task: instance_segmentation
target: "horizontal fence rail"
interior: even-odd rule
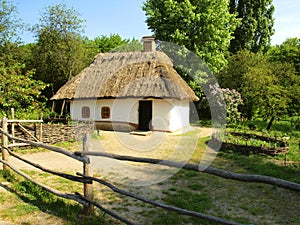
[[[89,159],[88,158],[76,155],[68,151],[61,148],[56,147],[48,145],[38,142],[27,140],[21,138],[15,137],[4,131],[2,130],[4,129],[0,128],[0,132],[9,138],[9,139],[14,140],[20,142],[26,143],[32,146],[37,147],[43,148],[48,150],[63,154],[63,155],[67,156],[84,163],[89,163]]]
[[[187,169],[192,170],[198,172],[202,172],[228,179],[236,180],[246,182],[250,182],[263,183],[272,185],[291,190],[300,192],[300,184],[273,177],[260,175],[249,175],[236,173],[223,170],[211,167],[207,167],[202,169],[199,165],[195,164],[189,164],[171,161],[169,160],[165,160],[150,158],[145,158],[129,156],[120,155],[101,152],[75,152],[76,155],[81,156],[79,155],[86,156],[98,156],[115,159],[124,161],[128,161],[144,163],[157,164],[164,166]]]
[[[7,150],[10,155],[30,165],[43,171],[60,177],[73,181],[83,183],[90,183],[91,185],[92,181],[89,179],[84,179],[84,178],[72,175],[59,172],[48,169],[43,167],[38,164],[34,163],[19,156],[8,149]]]
[[[38,142],[31,141],[15,137],[4,130],[0,128],[0,133],[12,140],[19,142],[28,144],[32,146],[43,148],[55,152],[59,153],[79,161],[83,163],[83,174],[78,172],[76,175],[77,176],[54,171],[32,162],[16,154],[9,149],[9,145],[3,146],[2,144],[2,152],[6,152],[11,156],[45,172],[73,181],[83,183],[84,185],[83,195],[79,193],[70,194],[59,191],[33,180],[31,177],[19,170],[2,158],[0,159],[0,163],[11,169],[16,173],[47,191],[57,196],[75,201],[83,205],[85,210],[86,209],[90,210],[92,205],[118,220],[130,225],[136,224],[105,208],[93,199],[93,190],[92,186],[93,182],[96,182],[106,186],[115,192],[147,203],[167,210],[176,212],[181,214],[203,219],[217,223],[224,224],[238,225],[239,223],[228,221],[224,219],[213,216],[176,207],[150,200],[142,196],[123,190],[104,180],[93,177],[88,164],[90,163],[88,156],[96,156],[110,158],[117,160],[129,161],[143,163],[158,164],[164,166],[180,168],[206,173],[227,179],[238,180],[238,181],[264,183],[299,192],[300,190],[300,184],[272,177],[260,175],[252,175],[240,174],[219,169],[211,167],[201,167],[195,164],[188,164],[166,160],[128,156],[98,152],[93,152],[87,147],[89,139],[87,134],[83,140],[83,151],[80,151],[72,153],[63,149]]]

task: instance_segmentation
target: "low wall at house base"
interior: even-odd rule
[[[123,122],[100,121],[96,121],[95,124],[96,129],[99,130],[117,131],[121,131],[128,132],[133,131],[138,129],[138,125],[136,124],[131,123]]]

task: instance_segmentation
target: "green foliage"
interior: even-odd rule
[[[20,38],[17,36],[23,26],[20,20],[17,16],[17,10],[15,6],[8,0],[0,0],[0,62],[6,65],[10,65],[16,63],[22,56],[23,52],[19,50]]]
[[[143,46],[137,39],[134,39],[130,40],[127,44],[119,45],[121,46],[117,46],[113,49],[109,51],[111,52],[130,52],[141,51],[143,50]]]
[[[108,36],[103,35],[94,39],[95,44],[98,48],[98,52],[105,53],[110,51],[115,48],[125,44],[127,44],[129,43],[129,39],[122,39],[122,37],[117,34],[110,34],[112,35]]]
[[[299,84],[300,76],[300,39],[298,38],[289,38],[284,42],[280,45],[275,45],[277,46],[272,47],[268,53],[271,59],[271,60],[276,61],[282,62],[284,64],[289,64],[295,68],[296,73],[291,77],[291,76],[283,78],[280,79],[285,80],[286,83],[294,83],[294,84],[290,90],[290,99],[291,101],[289,105],[288,111],[290,116],[295,115],[299,115],[300,109],[300,88]]]
[[[148,26],[159,40],[170,42],[183,46],[195,53],[206,62],[213,72],[219,71],[226,63],[226,53],[228,49],[229,42],[231,38],[237,22],[234,15],[230,14],[228,10],[228,1],[226,0],[217,1],[195,0],[146,0],[143,6],[143,9],[146,13]]]
[[[251,121],[241,122],[234,125],[229,123],[229,127],[228,131],[241,132],[253,133],[259,135],[276,138],[280,140],[286,139],[290,147],[290,150],[286,156],[287,160],[291,160],[295,162],[299,162],[300,160],[299,141],[300,143],[300,129],[295,128],[297,121],[300,121],[299,117],[293,117],[285,120],[275,121],[270,130],[266,130],[267,122],[261,119],[256,119]],[[283,161],[285,157],[284,155],[280,155],[275,157],[282,161]]]
[[[283,62],[290,63],[294,66],[296,70],[298,75],[300,74],[300,38],[289,38],[281,44],[279,45],[274,46],[270,49],[268,53],[270,56],[272,60]]]
[[[226,87],[231,89],[235,89],[241,93],[244,104],[242,108],[242,113],[243,117],[250,119],[254,116],[259,116],[265,119],[274,118],[279,118],[286,114],[291,110],[296,111],[296,106],[299,101],[299,89],[300,81],[293,68],[290,64],[270,60],[268,56],[257,53],[257,54],[244,50],[230,57],[228,66],[219,74],[219,81],[222,87]]]
[[[235,53],[240,50],[245,49],[249,50],[253,52],[263,52],[267,51],[270,46],[271,41],[271,37],[274,33],[274,20],[273,16],[275,8],[274,7],[271,0],[230,0],[230,11],[232,14],[236,14],[236,18],[240,20],[241,23],[239,24],[234,32],[234,39],[231,40],[230,47],[230,52]]]
[[[238,135],[232,135],[231,133],[227,133],[224,138],[225,143],[226,142],[235,144],[240,145],[244,145],[258,147],[270,148],[274,148],[285,147],[282,142],[282,141],[278,139],[279,137],[273,138],[275,137],[269,138],[271,137],[265,138],[263,137],[265,136],[259,136],[252,133],[241,133]],[[282,139],[282,138],[283,137],[279,138]]]
[[[7,0],[0,0],[0,45],[2,46],[7,44],[8,43],[16,42],[19,40],[18,33],[19,29],[21,29],[22,25],[19,18],[17,16],[17,11],[16,6],[11,3],[11,1]]]
[[[63,4],[56,5],[47,7],[41,18],[39,23],[34,28],[37,39],[37,44],[33,51],[33,65],[36,70],[35,78],[43,81],[51,85],[47,93],[48,98],[52,97],[59,88],[68,80],[73,76],[78,74],[86,65],[86,61],[84,59],[84,46],[80,34],[83,30],[82,21],[79,16],[79,13],[72,8],[67,8],[67,6]]]
[[[100,53],[113,52],[129,52],[140,51],[142,50],[142,46],[140,42],[136,39],[128,40],[130,39],[123,39],[120,35],[116,34],[110,34],[112,35],[108,36],[103,35],[92,40],[90,40],[87,38],[84,39],[85,51],[85,55],[87,55],[88,59],[92,60],[94,56]]]
[[[25,112],[31,112],[42,108],[42,104],[39,102],[43,97],[41,96],[41,92],[47,85],[40,81],[34,80],[32,77],[35,71],[30,71],[23,74],[22,71],[24,65],[17,64],[10,66],[6,66],[2,63],[0,63],[0,77],[1,81],[0,88],[0,110],[5,112],[8,116],[10,113],[10,108],[14,107],[17,113]]]

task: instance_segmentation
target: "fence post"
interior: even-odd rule
[[[43,124],[41,121],[39,129],[39,138],[40,142],[43,142]],[[40,113],[40,120],[43,120],[43,113]]]
[[[15,136],[15,124],[13,123],[11,123],[11,134],[14,138]],[[14,108],[11,108],[11,119],[14,120],[15,118],[15,112]],[[12,144],[15,144],[15,140],[12,140]],[[13,150],[13,147],[10,149]]]
[[[4,161],[8,161],[8,155],[9,157],[7,149],[8,145],[8,137],[6,135],[2,134],[2,160]],[[8,131],[7,127],[8,121],[7,123],[7,119],[8,118],[4,117],[2,119],[2,128],[4,132],[7,132]],[[3,164],[3,170],[8,170],[8,169],[7,165]]]
[[[91,184],[84,183],[84,196],[90,200],[94,201],[93,200],[94,198],[93,185]],[[83,138],[83,151],[90,151],[90,138],[89,134],[85,134]],[[84,175],[89,176],[93,176],[92,171],[92,170],[89,163],[84,163],[83,166],[83,171]],[[85,206],[84,205],[83,214],[88,215],[92,215],[94,211],[93,205],[91,204],[87,204],[89,205]]]

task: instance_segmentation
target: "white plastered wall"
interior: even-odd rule
[[[153,127],[154,130],[169,131],[173,132],[189,126],[189,101],[185,100],[179,100],[171,99],[165,100],[158,100],[154,101],[153,108],[153,119],[152,123]]]
[[[125,122],[138,123],[138,103],[136,99],[102,99],[100,100],[77,100],[71,102],[71,116],[73,120],[78,120],[83,121],[87,120],[102,121],[108,121]],[[105,119],[101,118],[101,107],[109,107],[111,113],[109,118]],[[84,106],[90,107],[90,118],[82,118],[82,114],[81,111]]]
[[[138,124],[138,114],[139,100],[145,100],[143,99],[138,99],[131,98],[127,99],[112,99],[90,100],[78,100],[71,102],[71,116],[73,120],[78,120],[83,121],[87,120],[98,121],[105,121],[122,122],[129,123]],[[152,100],[153,104],[152,122],[152,126],[153,130],[162,131],[169,131],[173,132],[181,129],[185,127],[189,126],[189,101],[185,100],[165,99],[146,99],[148,100]],[[101,118],[101,108],[106,106],[111,108],[111,113],[110,118],[105,119]],[[82,118],[81,108],[85,106],[90,107],[90,118]]]

